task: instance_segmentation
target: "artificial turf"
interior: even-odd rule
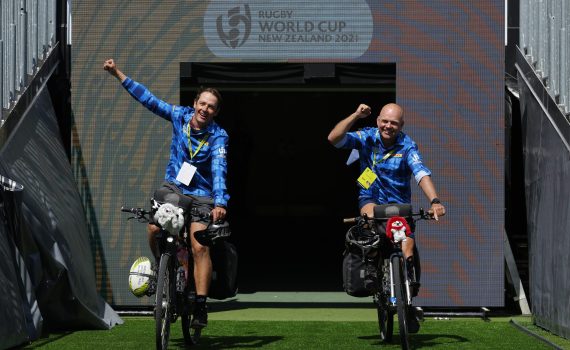
[[[289,312],[289,310],[264,310],[265,316],[251,309],[234,311],[246,315],[237,321],[235,315],[220,313],[212,313],[208,327],[204,329],[202,339],[195,349],[239,349],[248,348],[283,349],[400,349],[400,344],[396,326],[394,338],[392,344],[383,344],[379,341],[377,324],[374,320],[362,321],[349,321],[340,319],[335,315],[343,310],[329,311],[331,320],[293,320],[277,320],[280,312]],[[446,320],[427,319],[423,322],[419,333],[410,335],[412,348],[447,349],[553,349],[550,345],[522,331],[509,322],[510,318],[491,318],[487,321],[477,318],[458,318]],[[60,333],[53,333],[28,345],[24,349],[154,349],[154,320],[150,317],[123,317],[124,324],[116,326],[110,330],[98,331],[80,331]],[[179,322],[173,324],[170,345],[172,349],[184,348]],[[303,314],[320,313],[324,311],[309,309],[301,309],[296,314]],[[570,342],[558,338],[558,346],[565,349]],[[529,320],[519,318],[518,322],[523,324]],[[265,320],[251,319],[262,316]],[[347,312],[359,313],[358,309]]]

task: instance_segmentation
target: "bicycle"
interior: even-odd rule
[[[191,317],[196,296],[195,282],[193,276],[193,267],[191,250],[187,243],[186,222],[183,218],[181,228],[176,231],[172,222],[159,225],[160,231],[156,236],[160,253],[160,259],[158,269],[156,273],[156,288],[154,313],[155,323],[155,340],[157,349],[167,349],[170,333],[170,324],[175,322],[180,316],[184,340],[187,345],[196,345],[201,337],[201,328],[191,328]],[[149,216],[153,213],[141,208],[128,208],[122,207],[121,211],[135,215],[127,219],[136,219],[140,222],[149,222]],[[166,211],[172,211],[173,215],[185,217],[182,209],[168,203],[161,204],[154,202],[152,207],[156,205]],[[184,262],[179,260],[179,254],[187,257],[187,273],[183,266]]]
[[[410,349],[409,332],[409,319],[416,316],[412,304],[414,281],[409,280],[408,267],[401,248],[401,240],[394,240],[391,232],[386,232],[386,225],[390,219],[403,218],[413,228],[417,220],[430,220],[434,218],[422,209],[417,213],[413,213],[411,204],[387,204],[374,207],[374,218],[363,216],[344,219],[344,223],[356,223],[346,234],[347,244],[354,244],[363,250],[366,267],[365,274],[366,288],[372,295],[377,312],[379,325],[380,337],[383,342],[391,342],[393,334],[394,314],[398,314],[399,331],[402,349]],[[419,269],[414,268],[418,281],[419,279]]]

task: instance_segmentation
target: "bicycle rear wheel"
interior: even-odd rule
[[[200,338],[201,334],[201,328],[191,328],[191,317],[193,309],[193,301],[190,301],[186,295],[184,295],[186,300],[184,301],[186,308],[185,306],[184,310],[181,315],[181,322],[183,334],[186,345],[191,346],[197,344]]]
[[[408,326],[408,316],[409,311],[408,302],[408,297],[405,282],[405,271],[404,264],[405,262],[402,256],[397,255],[392,257],[393,276],[394,288],[397,305],[398,320],[399,326],[399,331],[401,342],[401,346],[403,350],[410,349]]]
[[[161,257],[160,261],[157,284],[155,314],[155,331],[156,349],[167,349],[170,333],[170,326],[173,302],[172,298],[173,274],[171,265],[173,262],[169,255],[165,254]]]

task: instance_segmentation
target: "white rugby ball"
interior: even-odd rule
[[[135,296],[140,297],[144,296],[150,285],[150,280],[154,275],[151,262],[149,258],[145,257],[138,257],[132,265],[130,269],[129,276],[129,289]]]

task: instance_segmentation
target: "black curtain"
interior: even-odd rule
[[[4,293],[2,300],[8,295],[10,303],[9,314],[2,315],[2,332],[16,325],[19,317],[29,318],[27,309],[39,306],[44,325],[50,329],[107,329],[123,321],[97,293],[92,255],[90,248],[89,236],[82,204],[66,153],[63,147],[55,114],[49,94],[44,86],[38,93],[34,101],[21,118],[0,150],[0,173],[22,185],[17,202],[10,205],[16,212],[11,216],[16,225],[2,226],[9,234],[2,235],[1,250],[4,257],[10,253],[18,268],[26,273],[15,278],[8,267],[3,267],[3,274],[12,274],[3,280],[19,281],[29,295],[34,293],[38,305],[31,305],[35,299],[27,299],[25,294]],[[2,283],[2,289],[10,283]]]

